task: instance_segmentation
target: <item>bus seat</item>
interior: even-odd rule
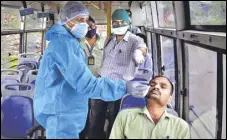
[[[1,85],[1,90],[3,98],[4,97],[8,96],[17,95],[28,97],[32,99],[33,98],[34,90],[34,85],[26,83],[22,83],[10,84],[9,83]],[[20,88],[20,86],[29,87],[30,87],[29,91],[27,87],[25,90]],[[18,89],[16,90],[12,90],[8,88],[11,87],[19,87],[15,89]]]
[[[39,69],[38,68],[38,63],[34,61],[30,61],[26,60],[27,61],[20,62],[17,67],[17,69],[20,69],[24,67],[22,66],[25,66],[29,68],[29,70]]]
[[[18,55],[18,62],[19,64],[25,61],[30,62],[36,62],[37,64],[38,65],[41,58],[41,55],[37,53],[22,53]],[[25,57],[27,56],[33,56],[31,57]],[[37,68],[38,70],[38,67]]]
[[[9,138],[7,139],[16,138],[27,138],[27,131],[34,126],[33,104],[32,98],[33,96],[34,89],[33,85],[29,84],[22,83],[19,83],[15,84],[3,84],[1,87],[2,91],[1,110],[1,115],[2,113],[1,120],[1,138]],[[31,86],[30,90],[12,90],[7,87],[11,87],[13,86]],[[21,88],[16,88],[19,89]]]
[[[13,84],[20,83],[22,78],[23,73],[19,70],[6,69],[2,69],[1,72],[1,85],[6,84],[6,83]],[[17,90],[17,87],[8,87],[8,88],[13,90]],[[2,97],[2,94],[1,95]]]
[[[26,82],[26,76],[29,71],[32,70],[38,69],[38,64],[36,62],[32,61],[31,62],[29,61],[24,61],[20,63],[17,67],[17,69],[22,71],[23,73],[22,80],[20,81],[25,82]]]
[[[28,130],[33,126],[32,105],[32,100],[29,98],[16,95],[15,96],[11,96],[7,98],[3,98],[3,99],[1,102],[1,109],[3,116],[1,126],[1,139],[2,137],[7,138],[26,138],[27,136],[27,130]]]
[[[172,114],[173,115],[178,117],[179,115],[178,114],[171,105],[170,102],[167,106],[167,109],[166,109],[168,113]]]
[[[130,94],[126,94],[125,97],[124,95],[121,101],[120,107],[120,111],[125,109],[136,108],[142,108],[146,106],[146,99],[144,98],[140,98],[134,97],[134,96]],[[168,104],[166,109],[167,113],[171,114],[178,117],[178,113]]]
[[[139,98],[135,97],[130,94],[127,94],[123,96],[121,102],[120,107],[120,111],[124,109],[135,108],[141,108],[145,106],[146,105],[146,101],[145,98]]]
[[[22,77],[23,75],[22,71],[18,70],[6,69],[1,69],[1,81],[6,80],[16,80],[17,82],[21,82]],[[3,84],[2,82],[1,85]]]
[[[38,69],[34,70],[31,70],[27,73],[26,78],[26,82],[30,84],[35,84],[36,77],[38,73]]]

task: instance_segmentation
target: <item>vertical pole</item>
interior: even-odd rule
[[[108,38],[111,34],[111,1],[107,1],[106,7],[107,5],[105,12],[106,12],[107,22],[107,36]]]

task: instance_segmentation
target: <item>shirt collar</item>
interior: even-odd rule
[[[130,34],[130,33],[131,32],[127,31],[123,39],[126,41],[128,41]]]
[[[96,36],[96,41],[94,45],[97,45],[100,41],[100,37],[97,33]],[[84,36],[83,41],[83,42],[89,46],[90,46],[88,42]]]
[[[148,118],[152,120],[152,119],[149,112],[147,108],[147,106],[146,106],[140,110],[141,115],[142,114],[145,114]],[[170,118],[169,113],[168,115],[167,110],[165,110],[165,111],[161,117],[159,121],[160,121],[166,118]]]

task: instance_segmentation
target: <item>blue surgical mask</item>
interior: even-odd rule
[[[77,38],[82,38],[86,36],[84,35],[86,35],[88,30],[88,26],[87,23],[79,23],[74,26],[73,27],[71,30],[72,34]]]
[[[76,24],[70,21],[70,22],[74,24],[75,25],[71,28],[71,32],[76,38],[80,39],[84,37],[85,37],[86,33],[87,35],[88,28],[88,24],[86,23],[76,23]]]

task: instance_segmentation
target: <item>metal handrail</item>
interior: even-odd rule
[[[198,119],[202,124],[204,127],[213,138],[215,138],[215,136],[213,136],[212,132],[206,125],[203,121],[203,120],[200,119],[199,115],[195,112],[194,107],[192,104],[190,107],[189,105],[189,110],[193,112],[193,113]]]

